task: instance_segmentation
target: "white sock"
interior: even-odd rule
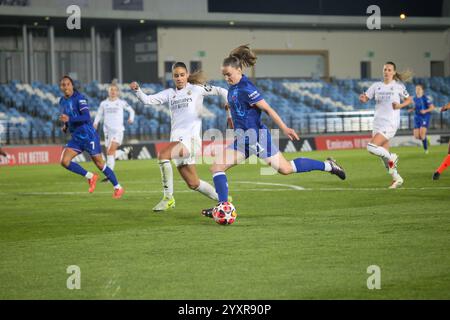
[[[118,184],[114,186],[114,189],[121,189],[122,188],[120,184]]]
[[[173,172],[170,160],[160,160],[159,162],[161,174],[162,182],[163,186],[164,196],[167,197],[171,198],[173,195]]]
[[[202,180],[200,180],[200,184],[199,185],[195,190],[199,192],[213,200],[218,201],[218,195],[216,192],[214,187],[210,184]]]
[[[391,156],[391,155],[385,148],[369,143],[367,146],[367,150],[371,153],[375,155],[383,158],[389,160],[389,159]]]
[[[93,177],[93,173],[89,172],[87,172],[85,176],[87,180],[88,179],[91,179]]]
[[[115,156],[113,155],[107,155],[107,166],[112,170],[114,170],[115,162]]]
[[[291,172],[296,173],[297,171],[297,169],[295,164],[294,161],[290,161],[291,167],[292,165],[292,169],[293,171]]]
[[[114,154],[115,159],[121,159],[121,158],[125,153],[123,150],[119,149],[117,151],[116,149],[115,156]]]
[[[393,179],[393,180],[397,180],[402,177],[398,174],[397,168],[396,170],[395,168],[392,173],[391,174],[391,175]]]
[[[381,160],[387,170],[389,171],[389,159],[384,158],[380,157]]]
[[[329,172],[333,171],[332,170],[331,164],[327,161],[324,161],[325,166],[324,171]]]

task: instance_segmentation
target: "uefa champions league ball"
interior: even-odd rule
[[[215,222],[222,225],[226,225],[233,224],[237,218],[237,214],[235,208],[233,204],[229,202],[223,202],[214,208],[212,215]]]

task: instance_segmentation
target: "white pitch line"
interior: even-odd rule
[[[307,188],[295,185],[279,183],[275,183],[251,181],[233,181],[232,183],[270,186],[285,187],[283,188],[264,188],[234,189],[230,189],[230,191],[290,191],[294,190],[301,191],[382,191],[389,189],[386,187],[382,187],[340,188],[342,187],[336,188]],[[29,195],[46,195],[61,194],[59,195],[85,194],[86,192],[82,191],[78,192],[0,192],[0,195],[18,194]],[[161,182],[154,180],[135,180],[133,181],[124,181],[122,185],[136,185],[143,184],[153,189],[153,185],[157,184],[159,188]],[[437,186],[435,187],[402,187],[395,190],[449,190],[450,186]],[[128,191],[127,189],[126,193],[160,193],[160,190],[142,190]],[[79,186],[80,182],[56,182],[51,185],[75,185]],[[14,183],[0,183],[0,186],[10,187],[17,186],[20,184]],[[184,180],[175,180],[174,184],[185,185]],[[183,193],[196,192],[191,190],[181,190],[176,193]],[[106,194],[111,192],[96,191],[95,193]]]
[[[118,292],[119,292],[121,288],[120,284],[116,289],[114,293],[113,292],[112,297],[115,297]]]
[[[357,191],[380,191],[397,192],[386,188],[388,187],[382,188],[303,188],[295,186],[299,188],[291,188],[287,189],[283,188],[261,188],[239,189],[231,189],[230,193],[239,192],[274,192],[297,191],[348,191],[352,192]],[[88,192],[84,191],[85,192],[79,191],[81,192],[14,192],[8,193],[4,192],[0,192],[0,195],[11,195],[9,196],[18,195],[28,195],[32,196],[45,195],[51,196],[68,195],[81,195],[90,196]],[[450,186],[446,187],[422,187],[400,188],[394,190],[402,191],[437,190],[450,190]],[[129,190],[124,194],[150,194],[161,193],[161,190],[150,190],[146,191],[142,190]],[[175,193],[193,193],[196,191],[188,190],[180,190]],[[112,192],[101,191],[97,191],[93,194],[112,194]],[[279,184],[282,186],[286,186],[287,185]]]
[[[86,191],[75,191],[73,192],[14,192],[8,193],[4,192],[0,192],[0,195],[32,195],[30,196],[37,195],[84,195],[89,196],[90,194]],[[241,192],[250,191],[268,191],[272,192],[279,191],[290,191],[295,189],[281,189],[279,188],[275,189],[271,189],[263,188],[265,189],[255,188],[250,189],[234,189],[231,191],[237,191]],[[129,190],[131,191],[126,190],[124,194],[145,194],[162,193],[162,190],[147,190],[149,191],[141,190]],[[194,193],[197,191],[189,190],[180,190],[175,193]],[[92,194],[112,194],[112,192],[102,191],[96,191]]]
[[[263,182],[245,181],[234,181],[234,183],[248,184],[257,185],[266,185],[277,186],[281,186],[296,190],[304,190],[306,189],[300,186],[287,184],[275,183]]]
[[[135,180],[131,181],[121,180],[120,181],[122,185],[155,185],[153,184],[161,185],[161,181],[156,179],[154,180],[145,180],[147,181],[139,180]],[[51,185],[62,185],[66,186],[71,185],[80,185],[80,182],[73,181],[71,182],[52,182]],[[18,183],[0,183],[0,187],[4,187],[17,186],[23,185],[23,182],[22,184]],[[31,185],[35,184],[38,185],[42,185],[42,182],[36,181],[38,182],[27,182],[27,185]],[[186,183],[182,180],[174,180],[174,183],[182,184]]]
[[[257,182],[247,181],[233,181],[233,183],[237,183],[259,185],[267,185],[280,186],[288,188],[292,190],[311,191],[382,191],[391,190],[386,187],[350,188],[305,188],[300,186],[288,184],[276,183]],[[402,187],[395,190],[449,190],[450,186],[442,186],[440,187]],[[281,190],[279,189],[267,189],[270,190]],[[287,189],[283,189],[284,192]],[[257,188],[253,190],[258,190]],[[246,189],[249,190],[251,189]]]
[[[393,190],[388,188],[389,187],[373,187],[371,188],[306,188],[303,190],[308,191],[386,191],[393,192]],[[416,191],[419,190],[450,190],[450,186],[446,186],[444,187],[402,187],[394,190]]]

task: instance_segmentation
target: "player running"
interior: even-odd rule
[[[124,109],[129,113],[128,123],[131,124],[134,122],[135,112],[131,106],[126,101],[119,98],[119,87],[115,84],[110,84],[108,91],[108,98],[101,102],[93,125],[97,130],[99,122],[103,120],[103,130],[105,137],[105,145],[107,149],[107,166],[113,170],[115,166],[116,151],[123,141],[125,127],[124,126]],[[102,182],[109,181],[106,177]]]
[[[398,155],[394,153],[389,153],[389,140],[394,137],[400,124],[400,109],[411,104],[412,100],[403,83],[411,78],[410,72],[398,73],[396,70],[396,65],[392,62],[387,62],[383,68],[383,81],[376,82],[370,86],[366,92],[360,95],[359,100],[365,104],[370,99],[375,99],[375,114],[373,124],[372,138],[367,146],[367,150],[371,153],[381,158],[385,166],[393,180],[389,188],[392,189],[398,188],[402,185],[404,181],[397,171]],[[402,98],[404,103],[400,103]]]
[[[408,110],[408,112],[415,112],[414,117],[414,127],[413,134],[415,138],[421,140],[425,153],[428,154],[428,145],[427,130],[430,123],[431,113],[435,108],[431,101],[431,98],[424,94],[424,85],[418,83],[415,88],[416,96],[413,98],[414,108]]]
[[[84,151],[90,154],[92,159],[95,164],[104,174],[114,186],[113,198],[119,198],[123,195],[124,190],[119,184],[113,171],[104,162],[101,153],[100,143],[98,134],[91,123],[89,109],[87,101],[85,97],[73,87],[73,80],[68,76],[64,76],[60,82],[60,88],[63,93],[59,103],[61,111],[60,119],[64,124],[62,130],[65,132],[69,130],[71,134],[71,139],[64,148],[61,157],[61,165],[70,171],[85,177],[88,181],[89,185],[89,192],[92,193],[95,189],[98,175],[87,171],[78,164],[72,161],[75,156]]]
[[[173,160],[181,176],[189,188],[199,192],[216,201],[218,200],[218,195],[212,186],[198,177],[195,165],[196,155],[201,152],[202,142],[201,134],[202,124],[201,116],[203,105],[203,97],[210,95],[220,95],[226,101],[227,90],[219,87],[204,85],[205,81],[201,71],[190,75],[184,62],[177,62],[172,67],[172,74],[175,87],[167,89],[153,95],[145,95],[136,82],[131,83],[130,87],[144,104],[157,105],[168,103],[171,116],[171,128],[170,143],[158,153],[158,159],[162,180],[164,198],[154,207],[152,211],[165,211],[175,207],[175,200],[173,196],[173,173],[170,160]]]
[[[450,142],[449,140],[448,153],[446,157],[445,157],[443,161],[439,167],[434,173],[432,179],[434,180],[438,180],[443,171],[447,169],[450,165]],[[441,108],[441,112],[443,112],[450,109],[450,103],[447,104],[447,105]]]
[[[261,114],[264,110],[290,140],[299,140],[297,133],[286,125],[279,116],[264,99],[261,93],[243,72],[245,67],[255,66],[257,57],[246,44],[235,49],[224,60],[222,66],[222,74],[229,85],[228,94],[228,103],[232,116],[236,138],[233,143],[224,149],[222,154],[217,155],[211,168],[214,184],[219,197],[219,203],[226,202],[228,198],[228,183],[225,171],[247,159],[251,155],[256,155],[281,174],[285,175],[316,170],[329,172],[344,180],[346,176],[344,170],[333,159],[329,158],[325,162],[304,158],[298,158],[291,161],[286,160],[272,140],[269,130],[261,121]],[[212,208],[201,211],[204,216],[212,217]]]

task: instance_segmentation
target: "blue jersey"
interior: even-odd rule
[[[246,133],[237,136],[235,140],[228,148],[241,152],[247,158],[253,154],[263,159],[271,157],[279,152],[277,145],[273,143],[271,135],[268,129],[261,121],[261,110],[254,105],[263,99],[263,97],[251,81],[244,75],[238,84],[230,86],[227,99],[231,112],[235,130],[242,130]]]
[[[59,104],[61,113],[69,116],[68,128],[71,134],[75,133],[82,130],[81,128],[85,126],[92,126],[91,122],[90,117],[87,119],[83,119],[82,114],[90,111],[87,103],[87,99],[80,93],[78,91],[74,91],[73,95],[69,98],[61,97]],[[78,118],[82,117],[81,122]],[[82,128],[85,130],[88,128]]]
[[[91,122],[89,113],[89,109],[86,98],[81,93],[74,91],[73,95],[68,98],[62,96],[59,102],[61,113],[69,116],[68,127],[72,137],[70,141],[66,144],[66,148],[70,148],[79,153],[84,151],[88,152],[91,156],[101,154],[101,147],[98,134]]]
[[[228,94],[228,101],[235,129],[241,129],[245,130],[252,129],[258,130],[266,127],[261,123],[261,110],[253,105],[264,99],[258,90],[250,80],[244,75],[243,76],[239,83],[236,84],[229,87]]]
[[[429,107],[432,103],[430,98],[424,95],[422,97],[418,98],[419,97],[414,97],[413,99],[415,107],[415,115],[418,116],[422,116],[429,115],[427,116],[431,115],[428,113],[424,115],[421,114],[420,111],[428,109]]]

